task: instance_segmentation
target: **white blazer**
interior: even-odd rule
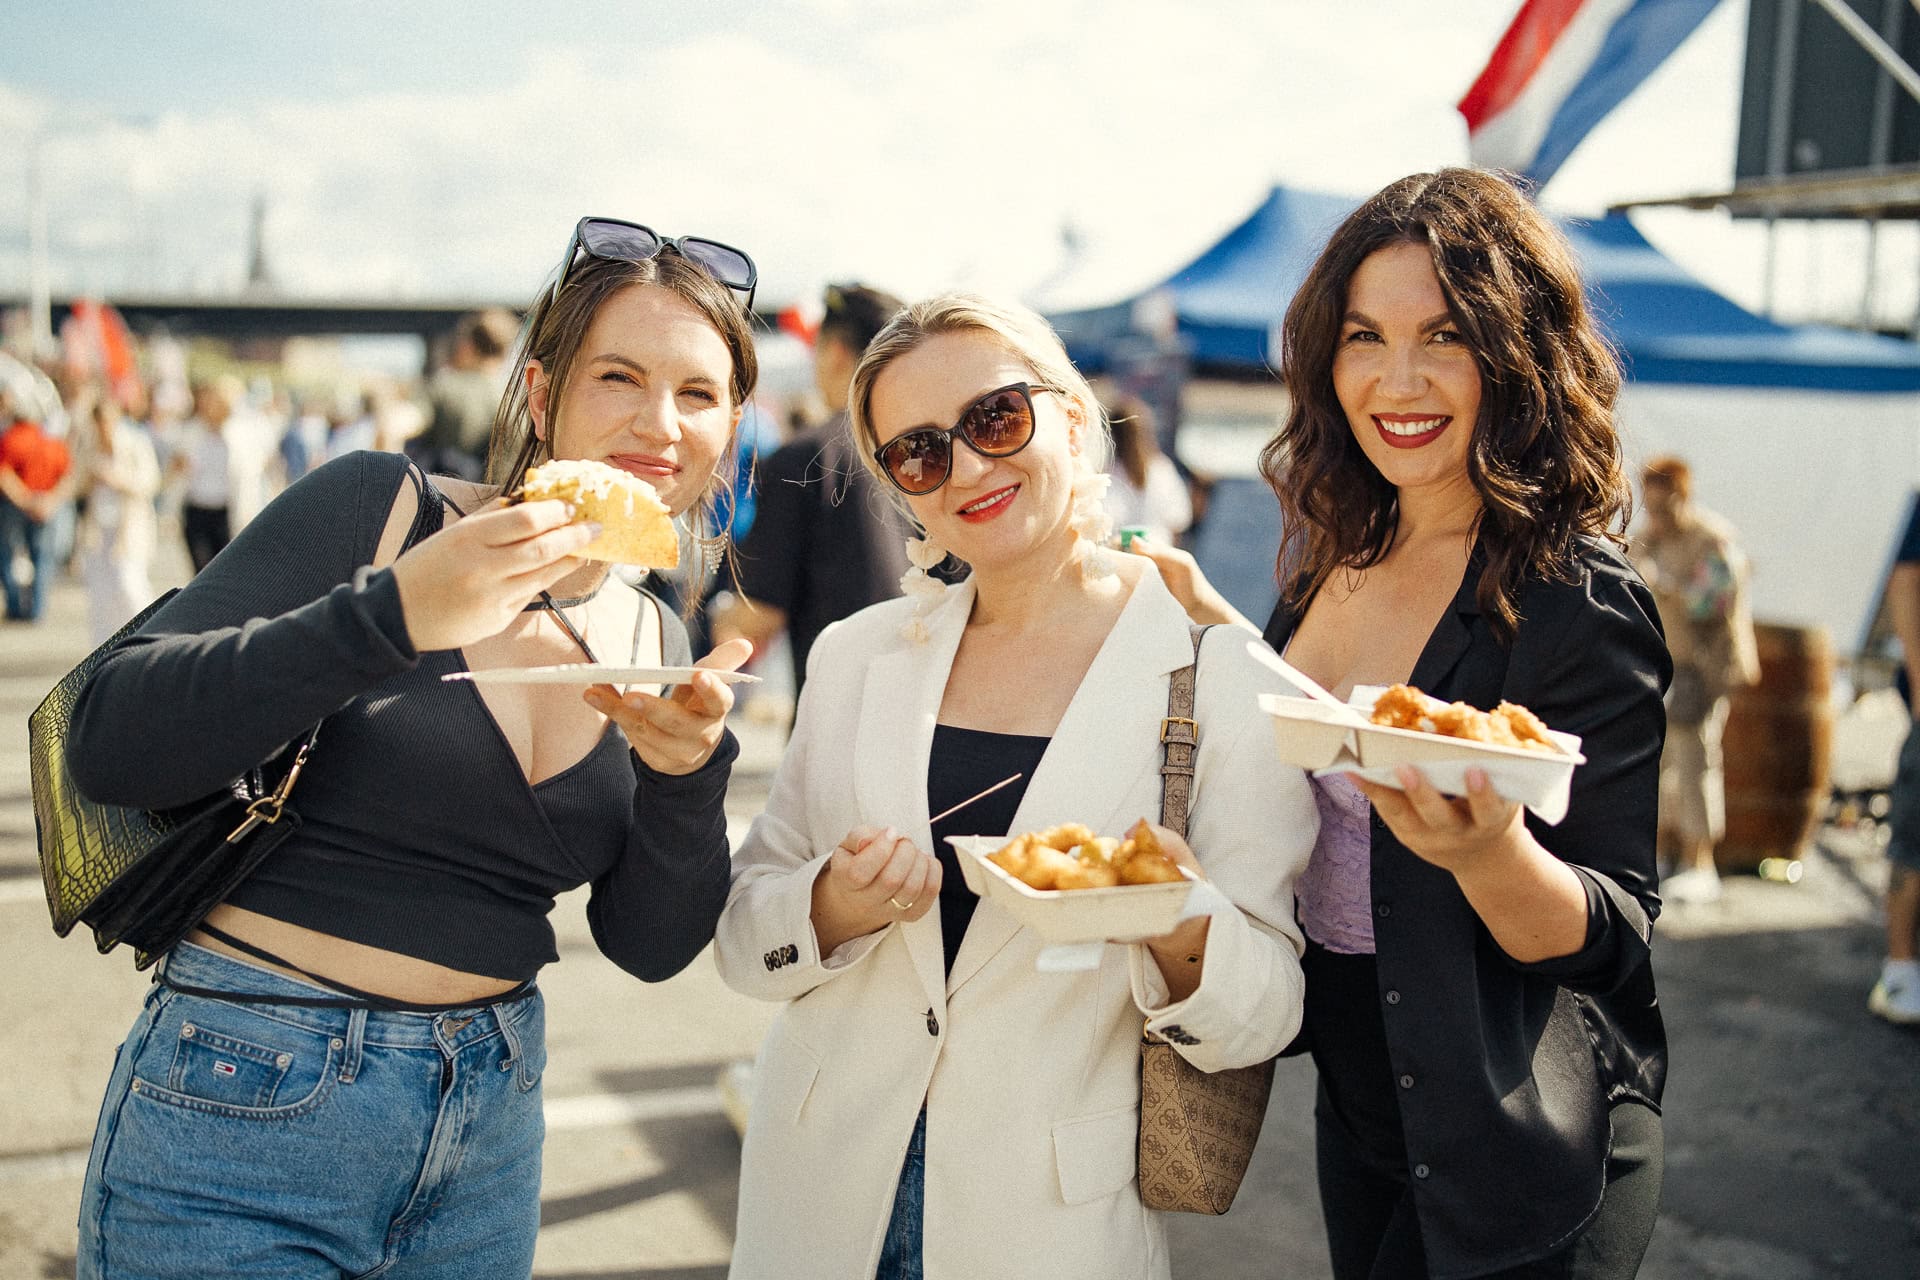
[[[1304,774],[1278,762],[1271,725],[1255,697],[1282,684],[1244,651],[1248,633],[1223,626],[1208,633],[1199,666],[1195,717],[1200,729],[1188,840],[1213,882],[1241,909],[1213,918],[1200,988],[1175,1005],[1144,946],[1111,946],[1097,971],[1038,973],[1039,938],[990,901],[981,902],[946,976],[939,910],[849,942],[822,957],[810,921],[811,885],[846,832],[861,824],[888,825],[931,851],[926,779],[937,713],[975,593],[963,582],[928,615],[929,640],[903,639],[911,601],[880,603],[826,630],[814,647],[793,736],[766,807],[735,854],[732,889],[714,950],[727,984],[749,996],[787,1002],[762,1048],[746,1138],[732,1276],[746,1280],[861,1280],[874,1274],[908,1142],[924,1101],[927,1116],[923,1265],[928,1280],[1165,1278],[1170,1274],[1161,1217],[1144,1209],[1135,1184],[1141,1025],[1175,1033],[1181,1054],[1205,1070],[1258,1063],[1284,1047],[1300,1025],[1303,982],[1292,889],[1317,835],[1318,815]],[[1187,617],[1149,565],[1059,723],[1014,819],[1017,832],[1078,820],[1107,835],[1160,814],[1160,733],[1171,673],[1194,659]]]

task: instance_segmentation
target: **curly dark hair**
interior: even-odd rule
[[[1506,174],[1450,167],[1401,179],[1367,200],[1336,229],[1288,308],[1283,330],[1281,370],[1291,401],[1286,423],[1261,454],[1261,471],[1281,501],[1284,531],[1277,572],[1288,604],[1302,609],[1336,568],[1364,569],[1380,562],[1392,547],[1398,529],[1398,493],[1363,454],[1335,392],[1332,376],[1352,276],[1372,253],[1402,242],[1426,246],[1454,324],[1474,354],[1482,382],[1481,404],[1468,450],[1467,471],[1483,505],[1476,532],[1483,559],[1476,597],[1498,636],[1509,641],[1519,618],[1515,600],[1528,577],[1574,578],[1580,539],[1598,536],[1621,542],[1632,501],[1612,412],[1621,379],[1618,358],[1592,322],[1570,245]]]

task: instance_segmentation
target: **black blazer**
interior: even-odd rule
[[[1434,1277],[1475,1275],[1547,1254],[1581,1229],[1600,1203],[1609,1143],[1608,1107],[1623,1098],[1659,1107],[1667,1050],[1649,962],[1651,922],[1658,912],[1655,849],[1658,767],[1666,725],[1661,698],[1672,670],[1652,595],[1621,553],[1607,543],[1583,543],[1578,582],[1528,581],[1518,595],[1520,622],[1510,646],[1498,642],[1475,597],[1482,559],[1477,555],[1416,663],[1410,682],[1436,697],[1490,709],[1504,698],[1530,707],[1551,727],[1581,736],[1586,763],[1574,770],[1568,815],[1555,827],[1526,815],[1538,842],[1576,870],[1586,888],[1590,921],[1584,947],[1574,954],[1535,964],[1518,963],[1496,944],[1451,876],[1408,851],[1376,816],[1372,819],[1371,876],[1379,997],[1392,1071],[1417,1083],[1396,1090],[1422,1235]],[[1300,618],[1282,600],[1264,634],[1276,651],[1283,650]]]

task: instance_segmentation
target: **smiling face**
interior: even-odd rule
[[[965,409],[985,393],[1016,383],[1036,384],[1032,397],[1035,421],[1033,440],[1016,455],[998,458],[983,457],[955,433],[949,478],[935,493],[905,499],[933,542],[953,552],[980,572],[1011,566],[1035,556],[1068,558],[1075,542],[1070,525],[1075,459],[1082,431],[1074,402],[1062,394],[1038,389],[1041,378],[1035,370],[985,332],[963,331],[935,334],[885,366],[874,381],[869,408],[874,437],[880,446],[916,428],[951,428]]]
[[[740,417],[741,408],[731,402],[732,357],[723,335],[696,307],[667,288],[637,283],[609,296],[592,319],[557,401],[557,438],[552,435],[556,420],[548,411],[546,373],[537,359],[527,362],[528,398],[537,435],[550,443],[555,459],[592,459],[624,470],[650,485],[676,516],[696,504],[703,497]]]
[[[1362,451],[1387,481],[1402,490],[1447,488],[1469,484],[1467,458],[1481,403],[1481,378],[1477,360],[1454,324],[1425,245],[1401,241],[1375,251],[1356,269],[1348,288],[1345,312],[1332,366],[1333,388]]]

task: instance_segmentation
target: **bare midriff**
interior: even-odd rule
[[[207,915],[208,924],[277,956],[304,973],[244,953],[197,929],[186,936],[191,943],[249,964],[263,965],[302,982],[315,977],[406,1003],[456,1007],[499,995],[519,985],[502,979],[460,971],[414,957],[343,939],[223,903]]]

